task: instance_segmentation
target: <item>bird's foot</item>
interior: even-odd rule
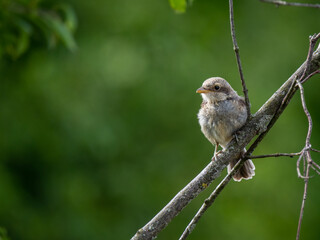
[[[215,153],[211,160],[214,161],[216,160],[216,157],[217,155],[222,153],[222,150],[217,151],[219,152],[215,152]]]

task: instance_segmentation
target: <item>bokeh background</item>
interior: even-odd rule
[[[145,224],[182,188],[202,170],[211,159],[213,148],[200,131],[196,116],[202,99],[195,92],[205,79],[214,76],[223,76],[240,94],[241,88],[229,30],[228,1],[196,0],[185,14],[175,14],[167,1],[132,0],[106,1],[84,1],[68,0],[78,17],[78,28],[74,36],[78,47],[73,54],[63,46],[48,50],[45,46],[33,44],[28,52],[16,60],[2,59],[0,66],[1,79],[0,84],[0,226],[6,229],[11,240],[129,239]],[[256,159],[256,175],[252,181],[231,182],[198,224],[190,239],[262,239],[295,239],[303,189],[303,180],[296,178],[296,158]],[[255,1],[241,1],[234,4],[237,36],[253,112],[257,110],[306,58],[308,47],[308,36],[319,31],[320,10],[314,9],[274,6]],[[303,147],[307,129],[307,121],[301,107],[299,96],[297,95],[255,153],[297,152]],[[320,177],[312,173],[301,233],[302,239],[320,239],[319,223],[320,219]],[[217,180],[195,200],[159,235],[158,239],[177,239],[202,203],[219,181]],[[314,122],[312,141],[314,148],[320,147],[319,75],[305,83],[306,100]],[[319,162],[320,156],[315,154],[314,158]]]

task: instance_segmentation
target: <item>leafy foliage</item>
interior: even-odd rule
[[[45,43],[50,48],[55,47],[59,41],[68,49],[71,51],[75,50],[77,46],[73,36],[73,34],[77,26],[77,19],[73,10],[68,4],[56,4],[49,7],[42,7],[41,0],[28,1],[26,0],[2,0],[0,4],[0,57],[8,57],[12,59],[17,59],[29,49],[32,42],[39,43]]]

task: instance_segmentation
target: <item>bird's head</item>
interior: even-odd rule
[[[222,78],[218,77],[213,77],[204,81],[201,87],[195,92],[200,93],[201,93],[203,99],[210,102],[220,101],[225,100],[228,98],[238,96],[237,94],[226,80]]]

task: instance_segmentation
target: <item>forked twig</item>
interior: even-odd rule
[[[305,82],[308,77],[304,79],[307,71],[309,71],[311,62],[312,56],[316,42],[320,37],[320,33],[310,36],[310,41],[308,54],[307,61],[307,65],[304,73],[299,80],[296,80],[296,84],[298,85],[300,92],[301,101],[303,109],[308,121],[308,129],[304,147],[300,156],[297,162],[297,172],[299,177],[303,178],[305,182],[304,186],[304,190],[302,202],[300,212],[297,231],[296,240],[299,240],[300,236],[302,220],[304,211],[305,204],[307,196],[307,192],[309,180],[310,168],[311,166],[318,174],[318,171],[313,167],[318,165],[312,160],[310,150],[311,152],[311,145],[310,141],[312,132],[313,125],[311,115],[307,107],[305,99],[304,89],[301,82]],[[304,173],[302,176],[300,169],[300,163],[303,158]]]
[[[316,34],[313,34],[315,35],[309,37],[309,48],[307,57],[306,66],[306,67],[303,74],[300,78],[299,82],[301,83],[307,81],[304,78],[306,77],[306,73],[309,72],[310,67],[312,58],[312,55],[314,51],[314,46],[315,48],[316,43],[320,37],[320,33]],[[315,74],[313,73],[312,73],[309,75],[313,74],[312,76]],[[317,72],[320,70],[316,71]],[[300,86],[299,87],[301,90]]]
[[[297,162],[297,172],[299,177],[303,178],[305,182],[304,189],[303,198],[300,211],[300,215],[299,218],[297,231],[296,240],[299,240],[300,236],[302,220],[304,211],[304,208],[307,196],[307,191],[309,180],[310,167],[313,161],[312,161],[310,152],[310,148],[311,146],[310,141],[312,130],[312,119],[310,113],[307,108],[304,95],[304,89],[302,85],[298,80],[297,82],[298,86],[299,86],[302,105],[303,109],[308,120],[308,130],[305,144],[305,148],[302,151],[302,155],[300,155],[299,159]],[[303,157],[304,165],[304,175],[301,175],[300,168],[300,162]]]

